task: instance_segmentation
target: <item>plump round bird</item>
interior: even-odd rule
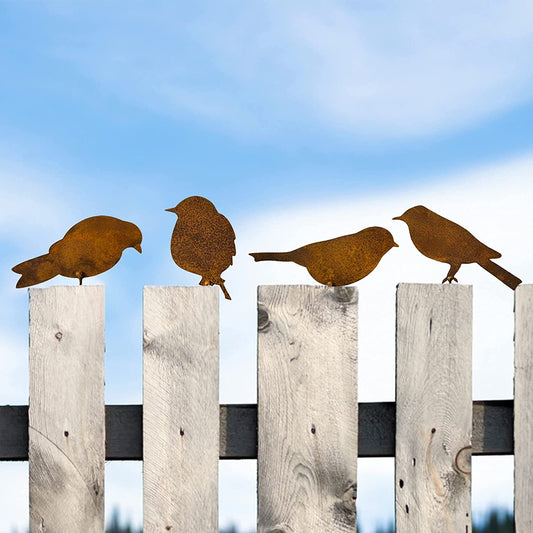
[[[25,261],[13,267],[13,271],[21,275],[16,287],[20,288],[35,285],[48,280],[58,275],[78,279],[81,286],[83,278],[94,276],[106,271],[114,266],[120,259],[125,248],[131,247],[141,253],[142,232],[135,224],[112,217],[103,215],[88,218],[79,222],[69,229],[63,238],[51,246],[47,254]]]
[[[383,227],[369,227],[357,233],[309,244],[288,252],[277,252],[255,253],[249,254],[257,261],[282,261],[293,262],[306,268],[311,276],[319,283],[330,286],[343,286],[359,281],[374,270],[384,255],[393,247],[399,246],[394,242],[392,234]]]
[[[178,218],[173,231],[170,245],[172,257],[176,264],[183,269],[201,276],[200,285],[219,285],[226,299],[232,300],[221,277],[222,272],[233,264],[233,258],[236,254],[234,230],[226,217],[218,212],[213,203],[201,196],[191,196],[178,203],[176,207],[165,210],[176,214]]]
[[[521,280],[490,260],[500,258],[501,254],[485,245],[464,228],[423,206],[419,205],[409,209],[392,220],[402,220],[407,224],[411,238],[416,248],[424,255],[432,259],[449,264],[450,268],[447,275],[441,283],[456,281],[455,275],[463,263],[476,263],[514,290],[520,284]]]

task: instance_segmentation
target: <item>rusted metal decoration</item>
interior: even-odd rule
[[[392,220],[403,220],[408,226],[411,238],[416,248],[424,255],[432,259],[449,264],[450,268],[447,275],[441,283],[456,281],[455,275],[462,264],[474,263],[478,264],[513,290],[520,284],[521,280],[490,260],[500,258],[501,254],[482,243],[467,230],[455,223],[437,214],[424,206],[419,205],[411,208],[401,215]]]
[[[11,269],[22,276],[15,287],[22,288],[38,284],[48,280],[58,275],[78,279],[81,286],[83,278],[94,276],[106,271],[112,267],[120,260],[122,253],[126,248],[131,247],[141,253],[142,232],[135,224],[108,216],[95,216],[83,220],[73,226],[68,231],[62,239],[51,246],[47,254],[22,262]]]
[[[176,207],[165,210],[177,214],[178,219],[174,228],[170,245],[172,257],[176,264],[183,269],[201,276],[200,285],[219,285],[226,299],[232,300],[224,284],[225,280],[221,278],[221,273],[233,264],[233,257],[236,253],[234,230],[226,217],[218,212],[212,202],[203,197],[197,196],[191,196],[178,203]]]
[[[308,272],[317,282],[329,286],[343,286],[359,281],[375,269],[382,257],[393,247],[399,246],[394,242],[392,234],[383,227],[369,227],[357,233],[343,236],[328,240],[309,244],[289,252],[249,253],[257,261],[278,261],[293,262],[307,268]]]

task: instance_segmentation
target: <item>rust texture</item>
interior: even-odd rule
[[[221,278],[221,273],[231,266],[236,253],[235,242],[235,233],[230,223],[225,216],[219,213],[211,202],[205,198],[198,196],[191,196],[178,203],[176,207],[165,210],[176,214],[178,218],[173,231],[170,245],[172,257],[176,264],[183,269],[201,276],[200,285],[219,285],[226,299],[232,299],[224,285],[225,280]]]
[[[359,281],[375,269],[382,257],[393,247],[398,246],[394,241],[392,234],[384,228],[378,227],[369,227],[357,233],[343,236],[328,240],[309,244],[288,252],[277,252],[255,253],[249,254],[257,261],[280,261],[293,262],[306,268],[311,276],[319,283],[330,286],[343,286]]]
[[[141,253],[142,233],[135,224],[108,216],[95,216],[83,220],[72,226],[61,240],[51,245],[47,254],[25,261],[13,267],[13,271],[21,275],[17,283],[16,288],[27,287],[41,283],[59,275],[78,279],[81,286],[83,278],[97,275],[113,267],[120,259],[124,249],[131,247]]]
[[[462,264],[474,263],[478,264],[513,290],[520,284],[521,280],[491,260],[500,258],[501,254],[482,243],[467,230],[455,223],[439,215],[425,207],[420,205],[411,208],[401,215],[392,220],[403,220],[408,226],[411,238],[416,248],[424,255],[432,259],[449,264],[450,268],[447,275],[441,282],[447,282],[457,281],[455,275]]]

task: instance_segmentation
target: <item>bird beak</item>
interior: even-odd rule
[[[393,217],[392,220],[403,220],[401,216],[395,216],[397,217]]]
[[[140,244],[138,244],[134,246],[134,249],[140,253],[142,253],[142,249]]]
[[[169,208],[164,210],[170,212],[175,213],[175,208]]]
[[[393,241],[393,247],[399,247],[399,245]]]

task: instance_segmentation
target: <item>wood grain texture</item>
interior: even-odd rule
[[[143,411],[144,465],[144,533],[174,532],[218,532],[218,462],[219,458],[218,337],[218,287],[144,287],[144,407]]]
[[[104,409],[104,288],[100,286],[57,286],[44,289],[30,289],[30,341],[29,360],[30,380],[29,403],[29,468],[30,532],[49,532],[78,531],[102,533],[104,529],[105,414]]]
[[[524,533],[533,531],[533,386],[533,285],[521,285],[516,288],[515,299],[515,348],[514,405],[515,473],[515,525],[517,533]]]
[[[358,430],[357,378],[357,289],[353,287],[289,286],[263,286],[259,288],[258,377],[258,532],[263,533],[286,532],[356,532],[355,502],[357,491],[356,475]]]
[[[471,390],[472,374],[471,367],[472,325],[472,287],[462,285],[441,285],[399,284],[397,292],[397,365],[396,388],[397,411],[396,448],[396,532],[401,533],[423,532],[446,533],[471,532],[471,479],[472,395]]]

